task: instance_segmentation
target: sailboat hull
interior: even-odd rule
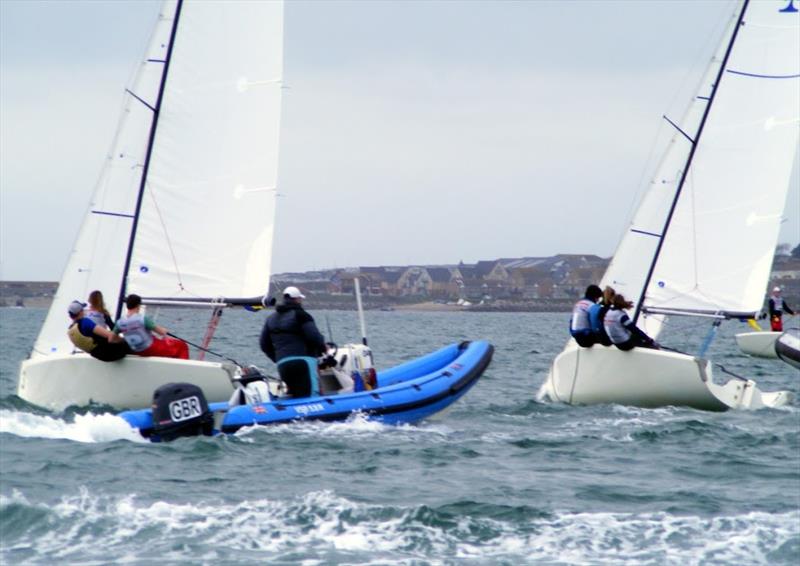
[[[487,341],[477,341],[451,345],[401,365],[378,373],[377,378],[379,387],[370,391],[299,398],[280,398],[264,403],[229,407],[227,403],[211,403],[209,409],[223,418],[214,432],[232,433],[246,426],[283,424],[300,421],[344,421],[357,412],[372,420],[392,425],[417,422],[442,412],[463,396],[476,383],[491,362],[494,349]],[[151,409],[124,412],[119,415],[144,436],[156,440]]]
[[[539,391],[538,399],[582,405],[603,404],[619,404],[650,408],[666,406],[686,406],[709,411],[725,411],[732,408],[756,409],[783,405],[791,401],[792,394],[784,391],[773,393],[761,392],[751,380],[732,380],[723,385],[713,383],[712,364],[707,360],[673,352],[640,348],[625,352],[613,347],[581,348],[571,342],[554,361],[546,381]]]
[[[775,350],[775,342],[781,334],[781,332],[763,331],[751,332],[736,334],[735,338],[740,349],[744,353],[752,356],[768,358],[778,358],[777,354]]]
[[[70,406],[85,406],[93,404],[108,405],[120,409],[127,408],[134,409],[148,407],[152,404],[153,390],[168,382],[187,382],[199,386],[210,401],[228,400],[233,391],[230,379],[236,369],[232,364],[191,360],[181,360],[165,358],[130,356],[116,362],[102,362],[86,354],[65,355],[34,358],[24,361],[21,366],[17,395],[29,403],[58,412]]]

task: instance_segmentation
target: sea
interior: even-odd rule
[[[75,407],[55,414],[28,404],[15,395],[19,363],[28,356],[46,310],[0,308],[0,564],[273,564],[277,565],[380,564],[434,565],[607,564],[800,564],[800,403],[777,409],[712,413],[681,407],[645,409],[617,405],[569,406],[535,400],[552,360],[566,342],[568,313],[366,312],[367,333],[378,368],[389,367],[464,339],[488,339],[496,348],[493,362],[473,389],[441,416],[414,425],[388,426],[356,416],[343,423],[312,423],[246,428],[231,436],[188,438],[156,445],[143,440],[107,407]],[[737,350],[733,335],[748,328],[739,322],[724,323],[708,353],[730,371],[756,379],[763,390],[787,389],[800,394],[800,372],[779,360],[749,358]],[[271,369],[256,343],[265,313],[225,313],[211,349],[235,359]],[[360,340],[356,312],[315,310],[308,305],[325,336],[340,344]],[[659,339],[669,347],[696,352],[708,330],[708,323],[675,319]],[[205,315],[191,311],[163,311],[158,320],[176,334],[199,343],[206,324]]]

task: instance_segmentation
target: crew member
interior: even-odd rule
[[[87,305],[76,300],[69,304],[68,313],[72,321],[67,331],[67,335],[71,342],[79,349],[88,353],[93,357],[99,360],[109,362],[121,359],[131,351],[127,344],[121,337],[102,326],[97,324],[85,315],[84,309]]]
[[[616,294],[615,290],[609,286],[606,286],[600,301],[590,306],[589,313],[590,324],[595,337],[596,342],[608,347],[613,344],[605,330],[604,325],[604,319],[605,315],[612,305],[613,299]]]
[[[587,287],[583,298],[578,301],[573,308],[570,326],[570,333],[577,343],[583,347],[590,347],[597,342],[596,336],[592,329],[589,316],[589,310],[603,294],[601,289],[596,285],[592,284]]]
[[[656,342],[634,324],[625,311],[633,306],[632,302],[627,301],[624,296],[620,294],[616,294],[612,302],[612,306],[605,315],[604,320],[604,328],[610,340],[615,346],[621,350],[626,351],[638,346],[639,347],[658,349]]]
[[[319,394],[318,365],[317,358],[326,351],[326,344],[311,315],[302,308],[302,300],[306,298],[297,287],[289,286],[283,292],[283,301],[266,320],[260,338],[260,348],[273,362],[277,363],[279,375],[286,384],[289,392],[292,396],[301,397]]]
[[[771,331],[782,332],[783,330],[782,318],[784,311],[790,315],[794,315],[794,312],[782,297],[780,287],[777,286],[772,289],[772,294],[768,302],[768,307],[771,327]]]
[[[105,306],[104,299],[102,292],[98,290],[94,290],[89,294],[88,301],[89,305],[85,312],[86,317],[90,319],[98,325],[102,326],[107,329],[113,328],[114,324],[109,312]]]
[[[119,319],[114,327],[114,332],[122,333],[131,350],[139,356],[154,357],[163,357],[189,359],[188,345],[181,340],[168,337],[168,330],[160,325],[156,325],[154,321],[140,312],[141,304],[141,296],[131,293],[126,299],[127,314]]]

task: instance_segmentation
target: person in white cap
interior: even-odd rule
[[[96,359],[109,362],[121,359],[131,352],[128,346],[123,339],[106,328],[96,323],[85,315],[86,304],[76,300],[71,302],[68,308],[68,313],[72,321],[67,331],[67,335],[71,342],[79,349],[89,354]]]
[[[788,313],[790,315],[794,315],[795,313],[781,296],[781,288],[777,286],[772,289],[772,294],[768,302],[768,307],[771,329],[772,331],[781,332],[783,331],[782,317],[784,312]]]
[[[260,347],[267,357],[278,365],[278,371],[281,378],[286,384],[291,396],[300,397],[319,394],[317,358],[327,350],[324,338],[318,329],[312,316],[303,309],[302,300],[306,298],[297,287],[290,286],[283,290],[283,301],[267,319],[260,336]]]

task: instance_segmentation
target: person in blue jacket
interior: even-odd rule
[[[592,305],[589,310],[590,325],[595,335],[596,342],[609,347],[613,344],[605,330],[604,323],[604,318],[607,312],[611,307],[616,293],[614,289],[607,285],[604,290],[600,301]]]
[[[601,289],[596,285],[592,284],[587,287],[583,298],[578,301],[573,308],[570,326],[570,334],[581,347],[590,347],[597,342],[597,338],[592,328],[589,316],[590,309],[602,295]]]
[[[262,330],[259,341],[261,349],[269,359],[277,364],[280,377],[286,384],[291,396],[300,397],[319,394],[318,367],[318,357],[325,353],[327,348],[324,338],[318,329],[312,316],[303,309],[302,302],[305,297],[298,288],[291,286],[283,291],[283,301],[267,319]]]

